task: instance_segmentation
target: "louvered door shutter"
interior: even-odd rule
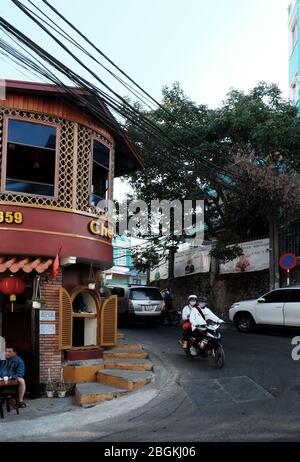
[[[64,288],[60,288],[59,299],[60,297],[59,312],[59,349],[61,350],[70,349],[72,346],[72,338],[73,318],[72,313],[73,311],[71,298],[68,292]]]
[[[100,330],[101,334],[100,339],[100,346],[112,346],[116,345],[117,339],[117,305],[118,301],[117,299],[117,295],[113,295],[103,302],[101,309],[101,315]]]
[[[101,346],[101,316],[102,304],[102,300],[99,294],[97,292],[95,299],[96,297],[97,309],[97,345]]]

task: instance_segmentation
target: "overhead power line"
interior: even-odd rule
[[[97,80],[108,90],[112,92],[115,98],[110,97],[104,92],[72,71],[40,47],[10,25],[2,19],[1,23],[3,27],[32,49],[43,59],[45,59],[49,62],[60,72],[61,72],[80,86],[87,88],[92,91],[99,92],[101,97],[111,108],[130,121],[139,128],[145,131],[151,137],[153,134],[152,130],[156,131],[155,136],[162,141],[168,141],[172,147],[176,147],[187,159],[187,161],[191,161],[199,163],[204,172],[208,175],[215,181],[221,184],[223,180],[217,174],[227,175],[229,178],[233,174],[219,167],[204,159],[196,159],[190,149],[180,144],[169,136],[159,127],[138,111],[106,84],[93,72],[75,55],[42,24],[40,23],[26,7],[17,0],[12,0],[18,7],[56,41],[67,53],[71,55],[74,60],[81,65]],[[125,107],[124,109],[118,102],[118,98]],[[224,187],[232,187],[225,182]]]

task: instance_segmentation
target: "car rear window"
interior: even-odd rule
[[[159,291],[160,290],[148,288],[139,288],[137,289],[131,289],[129,295],[129,299],[132,300],[162,300],[162,297]]]

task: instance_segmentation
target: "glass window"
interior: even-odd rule
[[[92,178],[92,184],[91,205],[96,206],[100,200],[108,200],[109,176],[109,164],[110,152],[108,148],[98,141],[94,140],[93,143],[93,155]]]
[[[292,289],[294,290],[289,290],[289,302],[294,303],[300,303],[300,289]]]
[[[41,195],[54,196],[55,184],[56,146],[57,131],[55,127],[22,121],[9,119],[8,124],[7,158],[6,173],[6,190],[9,191]]]
[[[56,137],[56,128],[49,126],[36,123],[25,122],[20,120],[9,120],[8,133],[8,142],[22,144],[26,144],[32,146],[48,148],[55,149]]]
[[[127,266],[127,250],[123,248],[115,248],[114,251],[114,262],[116,266]]]
[[[141,288],[137,289],[131,289],[130,292],[129,299],[132,300],[162,300],[162,296],[159,291],[158,289],[144,288]]]
[[[275,303],[279,302],[284,303],[288,301],[289,297],[289,291],[287,290],[275,290],[277,291],[273,291],[262,297],[264,298],[266,303]]]

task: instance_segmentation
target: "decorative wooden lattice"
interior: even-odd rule
[[[74,131],[75,123],[61,118],[40,113],[29,112],[15,109],[0,108],[0,179],[1,177],[3,151],[3,128],[4,116],[23,118],[27,121],[36,121],[42,123],[54,123],[59,129],[59,150],[58,157],[59,161],[58,170],[58,195],[57,199],[50,197],[18,193],[9,193],[0,194],[0,201],[21,204],[35,205],[49,208],[76,209],[83,212],[97,213],[97,208],[89,206],[90,198],[90,180],[92,136],[103,142],[110,148],[113,145],[98,133],[82,125],[78,125],[78,136],[77,167],[74,164]],[[77,173],[76,196],[76,203],[73,205],[73,171],[77,169]]]

